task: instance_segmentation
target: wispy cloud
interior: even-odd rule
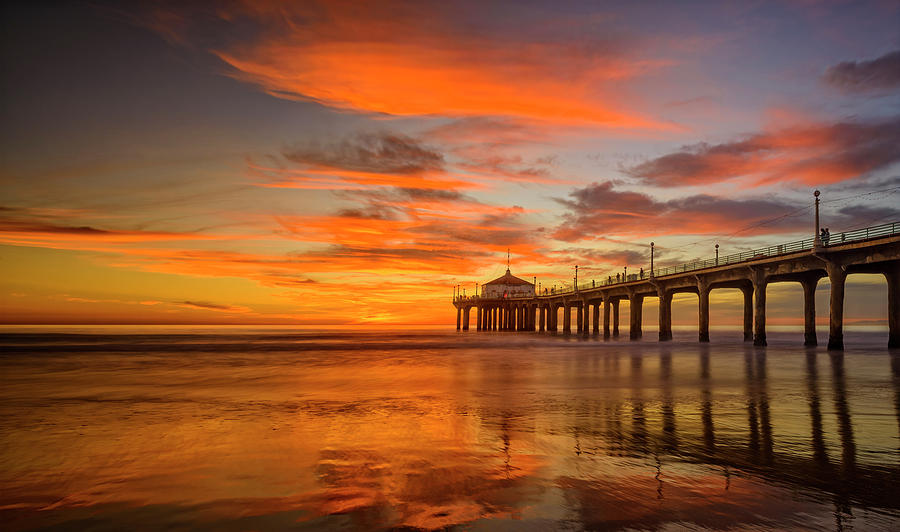
[[[823,80],[828,84],[842,91],[850,93],[858,93],[878,91],[900,87],[900,50],[895,50],[872,60],[846,61],[830,66],[823,75]]]
[[[796,216],[785,216],[798,212],[798,206],[785,200],[762,198],[730,199],[703,194],[664,201],[657,200],[646,194],[637,192],[616,190],[614,182],[604,182],[573,190],[567,198],[557,198],[557,202],[566,208],[562,222],[553,233],[554,238],[569,242],[627,235],[648,237],[668,235],[703,234],[725,235],[740,230],[743,236],[771,233],[783,233],[808,230],[808,221]],[[828,218],[835,228],[848,228],[874,220],[900,217],[900,209],[887,207],[871,207],[859,205],[847,205]]]
[[[647,184],[660,187],[672,187],[707,184],[739,179],[747,186],[793,181],[810,184],[826,184],[856,178],[887,167],[900,161],[900,116],[880,120],[811,124],[754,134],[742,139],[718,144],[701,143],[687,146],[679,150],[624,169],[625,173]]]
[[[452,4],[412,3],[392,0],[375,4],[352,4],[324,2],[232,4],[215,10],[215,23],[209,22],[210,9],[185,9],[172,24],[173,10],[166,10],[154,26],[172,42],[187,43],[198,40],[230,67],[230,76],[257,85],[271,95],[282,98],[317,102],[338,109],[403,116],[498,116],[521,117],[554,123],[585,124],[631,128],[667,129],[672,126],[628,109],[603,86],[634,78],[668,63],[635,56],[632,38],[578,29],[582,36],[578,41],[528,37],[544,27],[552,13],[528,21],[535,31],[524,27],[513,33],[499,27],[474,33],[465,11]],[[194,31],[192,24],[206,23],[206,32]],[[567,25],[577,25],[580,21],[569,18]]]

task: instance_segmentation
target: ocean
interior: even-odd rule
[[[325,329],[205,327],[7,327],[0,330],[0,521],[4,530],[373,530],[398,529],[535,530],[895,530],[900,529],[900,352],[888,352],[886,330],[847,330],[843,355],[803,346],[800,330],[770,330],[767,349],[744,344],[739,330],[712,329],[712,344],[697,344],[695,331],[676,329],[674,342],[659,344],[648,327],[641,342],[541,334],[420,329]]]

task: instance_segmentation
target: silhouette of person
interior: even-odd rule
[[[617,279],[616,283],[620,282],[620,275],[618,272],[616,278]]]
[[[826,246],[828,245],[830,238],[830,232],[828,228],[824,228],[824,236],[823,241]]]
[[[644,277],[644,272],[643,268],[640,268],[640,270],[639,274],[641,279],[645,278]]]

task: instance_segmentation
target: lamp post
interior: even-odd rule
[[[578,290],[577,277],[578,269],[578,265],[575,265],[575,269],[574,286],[574,290],[576,291]]]
[[[479,296],[478,295],[478,284],[476,281],[475,286],[475,297]]]
[[[625,266],[624,269],[623,282],[627,282],[627,266]]]
[[[650,273],[650,277],[654,277],[654,249],[655,243],[651,242],[651,252]]]
[[[820,201],[819,199],[820,193],[819,189],[814,191],[815,203],[815,229],[814,244],[814,248],[822,248],[822,241],[820,237],[819,205]]]
[[[715,245],[715,265],[718,266],[719,262],[719,245],[717,242]]]
[[[534,278],[533,289],[536,290],[535,294],[539,294],[539,287],[536,280],[536,276],[534,276]]]

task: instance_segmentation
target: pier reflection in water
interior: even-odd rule
[[[739,337],[727,345],[696,345],[689,339],[667,343],[620,343],[499,335],[462,338],[422,333],[390,339],[359,334],[160,338],[102,339],[94,343],[120,342],[113,350],[70,338],[38,345],[21,338],[2,337],[4,386],[0,392],[3,440],[0,512],[13,530],[40,527],[117,529],[139,520],[150,528],[264,529],[293,528],[486,527],[655,528],[674,523],[708,527],[892,528],[900,525],[900,361],[881,347],[881,337],[861,335],[854,340],[870,346],[836,354],[779,343],[777,333],[767,350],[746,346]]]

